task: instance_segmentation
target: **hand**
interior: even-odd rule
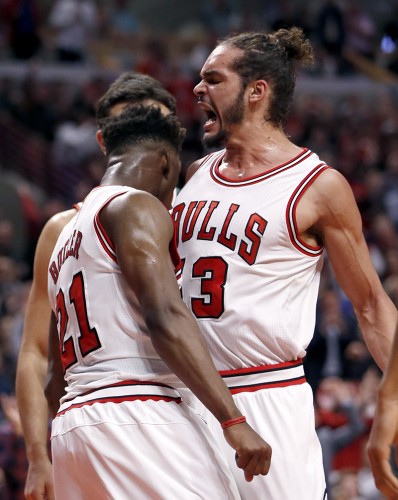
[[[269,444],[262,439],[247,423],[242,423],[224,429],[224,435],[227,442],[236,452],[236,462],[238,467],[244,470],[245,478],[248,482],[252,481],[254,476],[259,475],[266,475],[269,471],[271,460],[272,450]]]
[[[392,445],[398,445],[398,434],[397,430],[398,418],[398,403],[395,399],[390,400],[384,399],[379,395],[376,410],[368,443],[367,448],[370,463],[376,486],[387,499],[398,499],[398,479],[394,476],[390,462],[391,450]],[[396,462],[398,457],[395,456]]]
[[[55,500],[54,492],[52,474],[52,466],[50,461],[47,457],[29,464],[28,473],[25,486],[25,496],[26,500]]]

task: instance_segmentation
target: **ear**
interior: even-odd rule
[[[103,137],[102,138],[102,133],[100,129],[96,131],[96,139],[103,154],[106,155],[106,149]]]
[[[254,103],[264,99],[268,91],[268,85],[266,81],[264,80],[258,80],[253,82],[248,86],[249,90],[249,101],[250,103]]]
[[[166,154],[162,154],[161,161],[161,169],[163,178],[168,179],[170,172],[170,164],[168,156]]]

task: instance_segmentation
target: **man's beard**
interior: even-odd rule
[[[214,148],[223,147],[226,143],[229,135],[226,129],[225,130],[225,125],[235,125],[239,124],[243,121],[244,113],[243,99],[244,93],[244,89],[242,89],[238,95],[235,100],[231,105],[225,112],[223,118],[224,127],[219,132],[212,136],[206,137],[203,138],[203,144],[208,148]]]

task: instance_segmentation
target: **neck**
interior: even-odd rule
[[[224,174],[240,177],[247,177],[261,173],[287,162],[291,159],[299,154],[302,149],[292,143],[285,134],[282,128],[273,126],[267,122],[261,126],[256,128],[249,125],[240,126],[238,130],[232,132],[229,136],[226,145],[226,153],[224,159]]]
[[[122,185],[140,189],[139,183],[140,175],[140,166],[145,156],[138,153],[133,154],[123,154],[109,157],[107,163],[107,167],[104,175],[101,181],[100,185]]]

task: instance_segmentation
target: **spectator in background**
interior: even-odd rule
[[[343,13],[338,3],[334,0],[326,0],[319,10],[315,30],[321,46],[325,51],[325,57],[328,58],[328,63],[333,65],[333,69],[339,74],[343,73],[344,69],[343,50],[346,37],[344,17]]]
[[[52,175],[54,192],[71,205],[75,200],[75,188],[84,176],[87,161],[98,153],[98,145],[96,141],[95,135],[97,128],[94,109],[85,102],[76,101],[73,105],[73,117],[71,120],[61,124],[56,130],[55,137],[52,147],[53,170]]]
[[[381,62],[391,71],[397,74],[398,72],[398,4],[396,1],[394,6],[392,2],[392,8],[382,28],[382,31],[380,39],[380,48]]]
[[[133,2],[130,0],[114,0],[109,7],[107,14],[107,28],[109,36],[114,40],[118,40],[122,41],[127,39],[130,37],[135,35],[139,32],[140,26],[139,22],[134,13],[132,7]]]
[[[346,299],[338,288],[330,288],[327,285],[326,289],[321,289],[319,296],[315,334],[307,350],[307,355],[305,359],[305,368],[307,379],[315,393],[320,379],[324,377],[342,377],[352,379],[359,379],[369,365],[371,359],[366,348],[358,334],[357,323],[352,311],[346,307]],[[324,284],[329,278],[325,272],[321,278]]]
[[[13,113],[17,120],[24,124],[24,126],[44,138],[50,141],[53,139],[53,133],[57,118],[54,105],[51,105],[51,85],[45,82],[38,80],[32,73],[21,81],[21,97],[18,103],[18,106]]]
[[[337,452],[342,450],[365,431],[365,425],[361,416],[360,409],[353,398],[353,394],[347,382],[340,378],[340,377],[325,377],[320,384],[316,394],[316,402],[317,408],[316,412],[317,432],[322,447],[324,468],[328,487],[328,491],[330,491],[330,481],[333,464],[333,460]]]
[[[359,0],[350,0],[345,11],[345,18],[347,33],[345,48],[361,56],[374,60],[376,54],[377,44],[377,28],[374,20]]]
[[[49,27],[55,30],[55,41],[56,57],[58,61],[65,62],[85,62],[88,57],[88,45],[90,41],[95,35],[98,24],[98,9],[94,0],[56,0],[49,14],[48,23]]]
[[[380,371],[374,364],[366,370],[361,380],[352,382],[336,377],[328,377],[323,379],[315,395],[317,431],[322,447],[329,496],[331,500],[343,499],[352,500],[380,500],[374,483],[365,451],[368,435],[374,414],[376,402],[376,392],[380,379]]]
[[[385,182],[384,188],[385,188],[384,198],[386,210],[389,217],[392,221],[396,229],[398,230],[398,146],[396,145],[388,152],[385,164],[385,174],[384,172]]]
[[[2,476],[0,483],[0,497],[4,500],[25,500],[24,487],[28,464],[26,456],[26,452],[23,438],[22,429],[16,402],[15,396],[2,394],[0,397],[1,409],[5,419],[0,424],[0,469]]]
[[[0,15],[1,19],[5,24],[8,37],[8,41],[11,52],[11,56],[17,59],[25,60],[30,59],[36,55],[40,49],[42,45],[40,30],[41,15],[38,0],[3,0],[0,10]]]
[[[206,0],[203,6],[201,14],[201,21],[206,31],[213,33],[217,37],[223,37],[230,33],[236,21],[237,14],[233,9],[231,0]]]
[[[162,40],[152,37],[148,38],[139,54],[135,63],[135,71],[141,73],[146,74],[162,82],[167,79],[169,70],[169,48]]]
[[[331,491],[331,500],[365,500],[365,498],[361,496],[359,490],[358,477],[356,472],[349,469],[341,472],[336,483],[333,487]]]

